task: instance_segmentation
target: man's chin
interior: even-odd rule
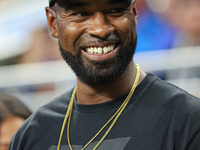
[[[124,47],[118,51],[117,55],[111,59],[106,60],[102,61],[93,61],[89,60],[83,55],[79,52],[75,55],[73,55],[69,52],[65,51],[59,44],[61,54],[66,62],[71,68],[79,79],[86,84],[93,86],[98,86],[111,83],[113,82],[120,77],[124,73],[132,59],[135,51],[137,39],[135,42],[130,44],[128,47]]]

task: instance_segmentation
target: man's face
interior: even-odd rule
[[[55,6],[57,25],[57,33],[52,35],[58,38],[59,42],[60,50],[63,57],[66,61],[71,67],[74,71],[78,78],[84,82],[89,85],[98,85],[103,84],[114,81],[124,73],[134,54],[137,40],[135,27],[136,25],[136,11],[133,2],[129,2],[128,0],[72,0],[64,1],[59,0]]]

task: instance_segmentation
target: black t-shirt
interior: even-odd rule
[[[142,82],[137,87],[126,108],[108,135],[98,149],[99,150],[178,150],[200,150],[200,100],[177,87],[171,84],[161,80],[149,73]],[[51,102],[40,108],[27,120],[17,132],[12,139],[12,141],[9,150],[56,150],[63,121],[71,96],[72,90],[61,95]],[[74,104],[70,127],[70,140],[74,150],[80,150],[101,128],[105,124],[121,105],[127,95],[126,94],[119,98],[105,103],[93,105],[80,105],[75,100]],[[66,126],[64,133],[61,146],[61,150],[69,150],[67,139],[67,133]],[[85,149],[88,150],[92,150],[105,132],[107,128]]]

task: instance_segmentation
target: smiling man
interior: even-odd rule
[[[85,150],[90,150],[94,149],[105,150],[175,150],[199,150],[200,146],[200,100],[177,87],[165,82],[150,74],[140,70],[139,65],[136,65],[133,59],[137,41],[137,37],[135,28],[137,23],[137,13],[134,0],[50,0],[50,7],[46,7],[46,12],[48,27],[53,37],[57,38],[59,43],[60,51],[64,59],[74,72],[77,78],[77,86],[69,91],[56,98],[51,102],[41,107],[33,114],[13,137],[10,146],[10,150]]]
[[[112,82],[118,78],[123,74],[131,60],[136,46],[136,35],[135,26],[136,24],[135,19],[137,15],[136,10],[134,6],[134,2],[121,0],[117,1],[100,1],[97,6],[97,1],[76,1],[58,1],[53,8],[47,8],[48,27],[51,31],[53,36],[59,39],[60,50],[63,57],[73,70],[81,81],[88,85],[101,85]]]

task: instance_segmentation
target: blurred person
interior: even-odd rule
[[[39,108],[21,127],[13,137],[9,149],[12,150],[61,150],[72,149],[82,150],[86,149],[119,150],[170,150],[174,149],[179,150],[199,150],[200,146],[200,99],[169,83],[161,80],[152,74],[146,73],[135,63],[133,56],[135,52],[137,41],[136,27],[137,21],[137,10],[135,6],[135,0],[49,0],[49,6],[45,8],[46,12],[48,27],[53,37],[58,38],[58,42],[61,54],[66,62],[72,69],[76,75],[77,81],[76,87],[62,94],[49,103]]]
[[[199,55],[199,50],[198,46],[200,46],[200,1],[198,0],[164,0],[167,4],[167,5],[166,9],[162,12],[163,17],[167,19],[169,23],[175,27],[177,32],[174,33],[174,40],[172,44],[172,48],[177,48],[172,50],[173,57],[171,57],[171,59],[185,61],[182,58],[186,59],[190,61],[191,60],[195,57]],[[169,70],[166,73],[165,79],[170,80],[177,80],[182,79],[182,85],[184,82],[186,86],[188,81],[188,79],[200,78],[200,66],[196,65],[195,66],[187,67],[184,65],[180,68]],[[176,57],[180,55],[180,58]],[[198,81],[196,84],[199,85]]]
[[[56,40],[51,37],[46,27],[42,26],[37,26],[30,34],[30,39],[28,38],[27,40],[29,44],[27,44],[28,46],[24,53],[21,54],[21,55],[5,60],[1,63],[0,64],[9,65],[23,64],[32,63],[42,62],[60,60],[62,58],[59,52],[60,51],[55,51],[55,49],[59,49],[59,47]],[[50,91],[54,91],[55,89],[55,84],[53,83],[48,83],[44,84],[39,84],[31,85],[19,86],[18,85],[17,90],[23,93],[26,92],[35,92]]]
[[[178,30],[178,32],[175,38],[175,40],[173,46],[174,47],[196,46],[200,45],[200,1],[198,0],[166,0],[164,1],[168,1],[168,6],[166,10],[163,13],[172,25],[173,24]]]
[[[137,26],[138,42],[136,51],[139,52],[149,51],[156,50],[163,50],[169,49],[172,47],[174,39],[174,33],[176,32],[176,28],[173,27],[168,21],[168,20],[159,13],[151,9],[151,7],[149,5],[150,2],[152,6],[154,4],[156,3],[151,0],[147,1],[148,0],[140,0],[136,1],[136,6],[138,10],[138,18],[137,20],[138,24]]]
[[[29,63],[40,62],[56,60],[60,60],[61,58],[61,56],[59,52],[57,51],[55,51],[55,49],[59,49],[57,42],[51,37],[50,36],[46,27],[39,27],[37,28],[36,28],[30,38],[30,45],[28,49],[23,54],[18,57],[16,64]]]
[[[0,65],[12,65],[19,64],[32,63],[49,61],[60,60],[62,58],[59,52],[60,51],[54,51],[54,49],[59,49],[57,42],[57,41],[52,38],[49,33],[46,27],[40,26],[39,26],[29,32],[29,38],[28,36],[25,42],[29,44],[24,44],[24,53],[8,58],[4,59],[5,60],[0,60]]]
[[[161,47],[158,49],[154,46],[157,50],[166,49],[178,48],[188,46],[196,46],[200,45],[200,0],[161,0],[163,1],[157,0],[145,0],[147,7],[146,11],[147,19],[142,24],[143,26],[138,25],[138,28],[142,28],[138,31],[138,35],[141,40],[141,43],[150,43],[150,45],[145,45],[150,48],[151,46],[155,45]],[[177,70],[160,71],[155,73],[159,78],[167,80],[173,79],[196,78],[200,78],[200,67],[191,68],[187,68],[183,67]],[[186,52],[181,49],[173,49],[172,53],[174,54],[175,59],[177,59],[177,56],[188,55],[188,56],[194,54],[192,47],[191,47],[190,51]],[[156,18],[157,22],[159,22],[157,26],[154,20],[151,16],[153,13]],[[140,42],[138,42],[138,48],[139,46]],[[151,31],[152,33],[148,35]],[[149,22],[148,20],[149,17]],[[142,49],[145,47],[141,48]]]
[[[55,49],[59,49],[58,45],[56,40],[51,37],[47,29],[48,28],[41,26],[43,27],[37,27],[33,32],[30,39],[30,45],[28,49],[23,54],[19,56],[16,62],[16,64],[20,64],[33,63],[49,61],[60,60],[62,58],[59,52],[60,51],[55,51]],[[31,85],[22,87],[18,87],[19,91],[22,92],[33,92],[50,91],[54,91],[55,89],[55,84],[53,83],[49,83],[47,84]]]
[[[33,63],[49,61],[61,60],[62,58],[59,52],[60,51],[55,51],[55,49],[59,49],[57,41],[51,37],[46,27],[42,26],[41,27],[37,27],[33,32],[30,39],[30,44],[27,50],[23,54],[19,56],[16,62],[16,64],[20,64]],[[35,92],[50,91],[54,91],[55,89],[55,84],[53,83],[49,83],[47,84],[39,84],[26,86],[22,87],[18,87],[19,91],[22,92]]]
[[[31,114],[31,112],[20,100],[13,96],[6,94],[0,93],[0,150],[8,150],[9,144],[13,135],[17,130]]]
[[[169,24],[165,17],[164,17],[150,6],[150,4],[154,6],[156,5],[157,1],[147,0],[140,0],[136,1],[136,7],[138,11],[137,28],[138,41],[137,44],[136,52],[146,52],[153,51],[158,50],[156,51],[169,49],[172,47],[174,39],[175,28]],[[165,71],[159,71],[155,72],[150,72],[157,76],[161,79],[165,80],[166,79],[166,75]]]

